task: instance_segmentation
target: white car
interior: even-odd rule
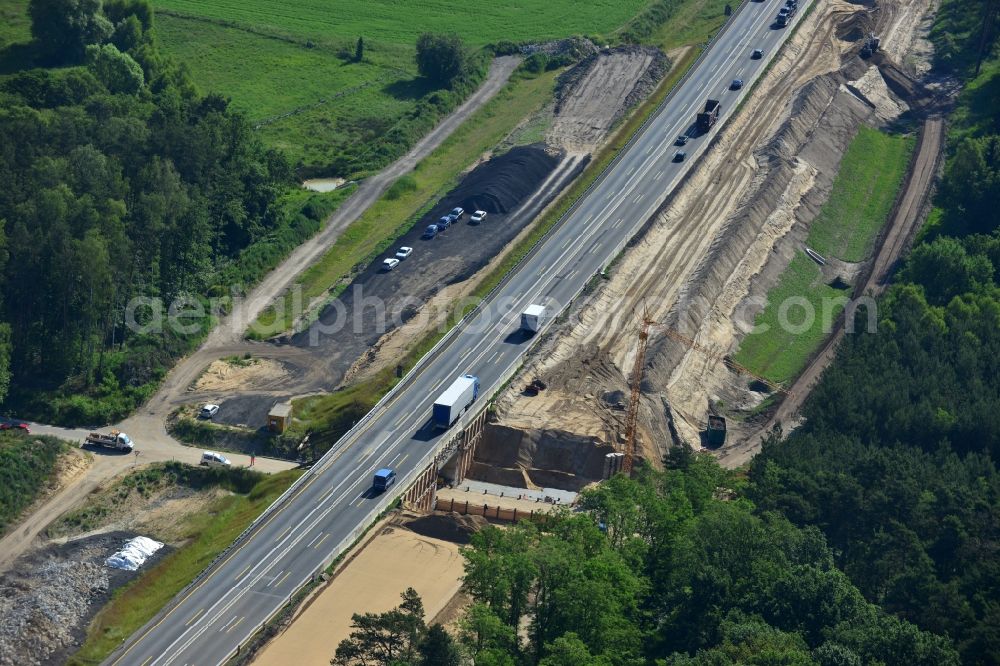
[[[227,467],[231,466],[231,461],[220,453],[208,451],[204,451],[199,465],[213,467]]]
[[[459,220],[465,215],[465,210],[461,207],[456,207],[451,210],[450,215],[455,222]]]
[[[220,409],[218,405],[212,404],[205,404],[202,408],[199,414],[200,418],[211,419],[217,414]]]
[[[481,210],[476,210],[470,218],[470,221],[475,224],[477,224],[485,220],[488,212]]]
[[[413,248],[404,246],[399,248],[395,255],[396,258],[402,260],[407,258],[413,253]]]
[[[395,258],[386,258],[383,262],[383,270],[387,271],[391,271],[399,265],[400,260]]]

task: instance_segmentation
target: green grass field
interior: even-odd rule
[[[819,266],[803,253],[795,257],[778,282],[768,293],[768,305],[755,319],[755,330],[744,338],[734,360],[771,381],[778,383],[789,383],[802,371],[811,356],[825,338],[844,304],[836,299],[850,295],[845,291],[833,288],[823,282]]]
[[[26,12],[27,0],[0,0],[0,48],[12,43],[18,43],[30,40],[30,21]]]
[[[850,262],[863,261],[868,257],[879,232],[886,222],[906,171],[915,141],[910,137],[889,135],[863,125],[845,153],[828,200],[811,226],[807,244],[822,255]],[[778,282],[767,294],[768,305],[755,321],[755,332],[745,336],[735,357],[737,362],[774,382],[789,383],[799,374],[830,332],[830,325],[844,307],[836,299],[850,295],[823,282],[819,266],[803,253],[796,256]],[[812,325],[797,331],[796,325],[802,324],[807,309],[815,316]],[[805,299],[809,306],[793,305],[789,299]],[[782,319],[792,325],[792,330],[782,324]],[[781,313],[783,306],[787,310],[783,318]]]
[[[13,528],[22,512],[30,506],[54,478],[59,457],[67,451],[66,442],[53,437],[30,435],[15,431],[2,431],[0,435],[0,537]]]
[[[471,0],[457,4],[443,0],[340,0],[332,12],[329,2],[306,0],[291,6],[255,0],[240,3],[229,0],[163,0],[157,3],[157,31],[167,51],[186,64],[201,89],[223,93],[256,123],[263,123],[259,133],[267,144],[282,149],[303,172],[347,175],[340,156],[363,153],[404,119],[420,99],[433,91],[417,74],[414,59],[416,37],[424,31],[456,32],[473,48],[500,41],[546,40],[577,34],[610,34],[643,9],[651,0],[602,0],[595,2],[519,0],[501,3]],[[363,62],[353,62],[354,45],[359,35],[366,41]]]
[[[725,22],[724,8],[728,3],[735,8],[740,3],[729,0],[690,0],[681,5],[671,19],[662,25],[649,41],[666,51],[679,47],[707,43]]]
[[[619,27],[648,4],[648,0],[506,0],[500,3],[493,0],[405,0],[338,0],[335,4],[325,0],[298,0],[294,5],[258,0],[158,0],[156,7],[203,17],[230,21],[317,39],[347,39],[352,43],[360,35],[376,44],[413,44],[418,36],[425,31],[456,33],[474,47],[502,40],[545,40],[579,34],[604,33]]]
[[[845,153],[828,200],[811,226],[807,244],[821,254],[850,262],[861,262],[869,256],[878,233],[887,220],[908,165],[915,142],[913,138],[885,134],[863,125]]]

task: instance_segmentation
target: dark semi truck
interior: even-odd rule
[[[720,101],[713,99],[708,99],[705,104],[704,110],[696,115],[696,122],[699,133],[705,133],[713,126],[718,119],[720,108]]]

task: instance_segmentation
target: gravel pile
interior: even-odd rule
[[[529,195],[534,192],[558,163],[559,159],[534,146],[522,146],[515,148],[476,167],[446,199],[464,207],[467,211],[484,210],[493,215],[510,213]]]
[[[92,561],[78,562],[50,562],[39,570],[4,583],[0,591],[0,664],[42,664],[55,651],[74,643],[74,629],[88,613],[91,601],[107,592],[109,585],[109,578],[106,568]]]
[[[541,43],[528,44],[521,47],[521,54],[530,55],[536,53],[543,53],[550,57],[567,56],[575,60],[583,58],[596,53],[599,49],[591,40],[581,37],[573,37],[564,39]]]
[[[70,655],[78,649],[91,619],[110,597],[112,591],[136,576],[137,572],[115,571],[104,566],[104,560],[133,535],[121,532],[115,532],[47,548],[20,559],[11,570],[0,579],[0,666],[45,666],[65,663]]]

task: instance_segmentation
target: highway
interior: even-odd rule
[[[785,0],[752,1],[739,9],[687,77],[614,164],[580,202],[488,300],[476,315],[463,322],[360,426],[346,436],[255,527],[157,617],[131,637],[106,663],[138,666],[194,664],[212,666],[225,662],[290,596],[354,540],[392,497],[370,495],[373,471],[385,466],[394,468],[402,481],[394,490],[398,493],[427,463],[429,454],[442,443],[442,433],[428,428],[432,401],[458,374],[471,373],[480,377],[482,403],[512,375],[530,344],[517,330],[520,310],[534,301],[567,305],[659,208],[766,66],[792,28],[774,29],[771,23]],[[721,119],[708,134],[692,138],[685,147],[687,159],[674,162],[674,138],[692,129],[695,116],[708,97],[721,100]],[[729,91],[733,78],[743,78],[744,90]],[[750,59],[754,48],[765,51],[762,59]],[[803,2],[792,24],[804,15],[807,3]]]

